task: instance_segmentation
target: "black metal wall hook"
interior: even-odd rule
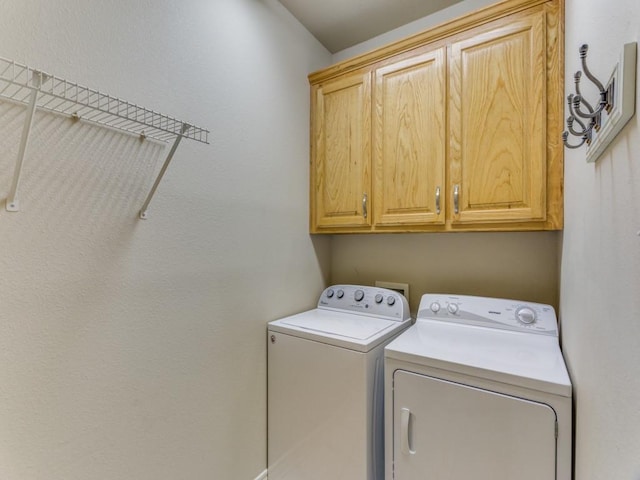
[[[573,149],[581,147],[585,143],[589,145],[593,137],[593,130],[598,131],[602,123],[602,111],[610,112],[613,107],[613,101],[614,97],[613,93],[614,83],[612,82],[605,87],[591,72],[588,67],[586,61],[588,50],[588,44],[583,44],[579,49],[580,56],[582,67],[582,71],[576,72],[574,76],[575,94],[570,94],[567,98],[570,116],[567,119],[567,129],[563,132],[562,136],[565,147]],[[584,97],[580,89],[580,83],[583,71],[587,79],[591,81],[598,90],[600,96],[597,108],[594,108]],[[581,139],[580,143],[576,145],[572,145],[567,141],[570,134]],[[574,128],[574,123],[578,123],[579,129]],[[585,111],[580,107],[584,107]],[[585,122],[581,121],[581,117]]]

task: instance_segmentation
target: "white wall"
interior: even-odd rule
[[[338,62],[386,45],[390,43],[448,21],[470,12],[484,7],[496,3],[496,0],[463,0],[449,7],[380,35],[361,43],[333,54],[333,62]]]
[[[169,0],[133,2],[125,0],[0,0],[0,55],[211,129],[210,146],[188,141],[182,143],[150,207],[148,221],[138,220],[137,213],[167,152],[155,144],[49,114],[38,113],[19,191],[21,213],[0,212],[0,474],[1,480],[158,480],[253,479],[266,468],[266,321],[313,306],[328,277],[330,239],[308,236],[308,73],[329,64],[331,55],[274,0]],[[25,109],[0,101],[0,197],[7,198]]]
[[[575,387],[576,421],[576,480],[640,479],[640,350],[640,221],[640,129],[638,121],[639,104],[636,100],[636,114],[597,164],[586,164],[584,149],[565,151],[565,227],[563,243],[561,285],[561,312],[564,327],[563,344]],[[603,2],[594,0],[566,0],[566,94],[573,90],[573,75],[580,67],[578,49],[582,43],[589,44],[588,65],[597,76],[606,82],[625,42],[640,41],[640,3],[636,0],[611,0],[603,9]]]

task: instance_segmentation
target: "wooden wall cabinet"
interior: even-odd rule
[[[507,0],[400,42],[310,75],[312,102],[310,232],[317,233],[448,231],[554,230],[562,228],[562,146],[559,140],[562,129],[563,33],[563,5],[561,1]]]
[[[314,183],[316,187],[311,196],[314,216],[314,225],[318,228],[369,228],[372,224],[367,210],[371,188],[371,130],[370,126],[371,112],[371,77],[369,72],[362,73],[357,72],[330,80],[314,88],[314,117],[312,121],[314,132],[313,142],[314,158]]]

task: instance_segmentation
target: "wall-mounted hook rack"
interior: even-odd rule
[[[140,218],[147,219],[146,210],[182,138],[191,139],[208,145],[208,130],[86,87],[0,57],[0,98],[13,102],[27,105],[27,109],[13,181],[6,203],[6,210],[14,212],[19,210],[17,194],[21,172],[28,145],[35,112],[38,108],[47,111],[68,116],[75,120],[81,120],[115,129],[139,136],[143,140],[147,138],[165,142],[174,140],[173,145],[140,212]]]
[[[579,50],[582,69],[574,74],[574,84],[575,94],[569,94],[567,98],[569,115],[567,119],[567,130],[563,132],[562,137],[565,147],[575,149],[587,144],[587,162],[595,162],[619,132],[635,113],[636,67],[637,42],[625,44],[621,59],[616,65],[606,85],[602,84],[590,71],[586,62],[588,45],[582,45]],[[598,103],[593,105],[585,99],[580,86],[583,73],[597,89],[599,93]],[[569,141],[569,134],[579,138],[579,143],[573,145]]]

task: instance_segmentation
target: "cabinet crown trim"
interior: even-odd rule
[[[321,70],[310,73],[308,77],[310,84],[317,84],[340,75],[366,67],[376,62],[411,49],[446,38],[469,29],[536,6],[546,4],[551,0],[507,0],[476,10],[457,18],[435,26],[424,31],[410,36],[374,50],[343,61]]]

